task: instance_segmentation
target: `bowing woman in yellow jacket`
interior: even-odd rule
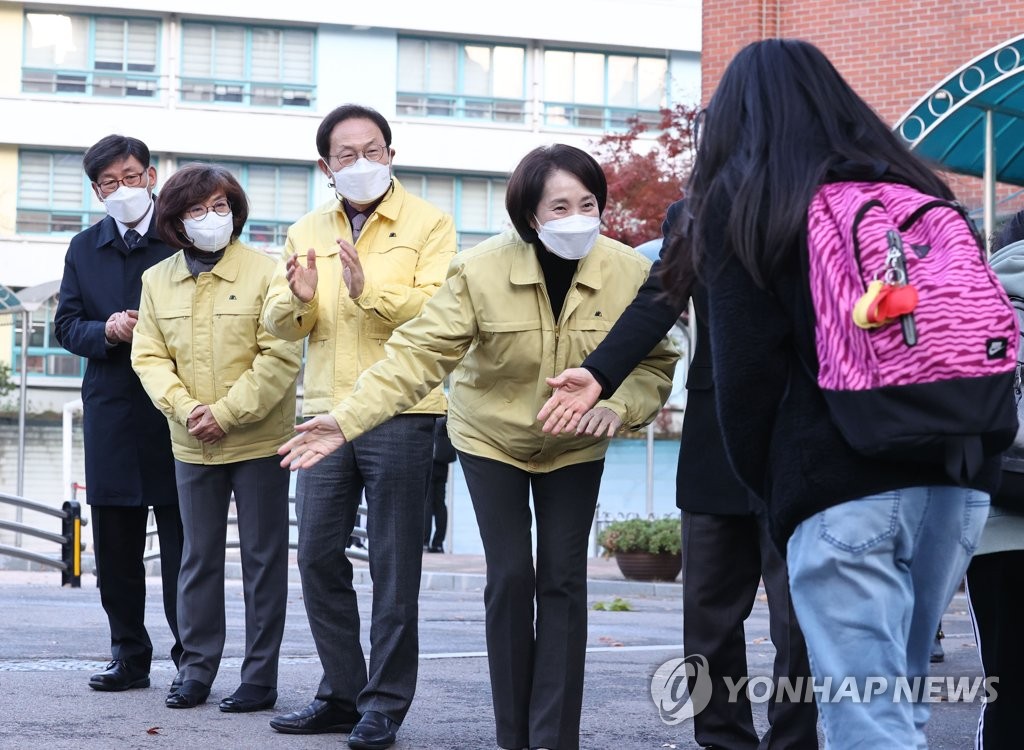
[[[233,494],[237,513],[246,618],[246,642],[239,689],[218,704],[222,712],[248,712],[273,707],[277,697],[278,660],[286,612],[288,548],[288,473],[278,465],[275,448],[292,433],[301,344],[274,338],[262,325],[262,307],[277,263],[237,241],[248,215],[247,199],[240,185],[224,167],[195,163],[175,172],[161,191],[157,226],[166,243],[184,249],[149,269],[143,276],[142,299],[133,341],[132,364],[147,392],[169,422],[184,537],[184,550],[178,585],[178,619],[184,651],[173,687],[165,702],[170,708],[191,708],[206,701],[219,666],[225,639],[224,592],[224,551],[229,503]]]
[[[534,416],[551,393],[544,379],[580,362],[597,346],[647,277],[650,263],[630,248],[598,234],[608,186],[597,162],[584,151],[563,144],[534,149],[518,164],[507,185],[506,206],[515,228],[455,257],[442,288],[425,305],[421,314],[396,330],[386,345],[386,357],[361,375],[351,396],[298,428],[300,434],[282,446],[283,466],[304,468],[417,402],[452,372],[448,428],[462,464],[483,541],[487,563],[486,634],[498,744],[504,748],[578,748],[586,640],[586,555],[608,438],[623,424],[636,429],[654,418],[669,392],[677,354],[667,340],[658,345],[610,399],[598,403],[591,414],[597,435],[546,436]],[[316,284],[316,268],[296,263],[290,266],[289,283]],[[536,569],[532,552],[530,494],[533,490],[537,543]]]

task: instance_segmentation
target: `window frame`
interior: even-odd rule
[[[45,318],[42,322],[43,341],[41,345],[32,343],[31,334],[26,356],[30,360],[34,358],[43,358],[43,371],[33,370],[30,366],[26,374],[31,378],[45,378],[49,379],[66,378],[80,379],[84,377],[87,359],[68,351],[57,342],[54,333],[54,320],[57,308],[56,299],[51,299],[30,314],[30,325],[34,328],[38,326],[37,315],[41,312],[45,312]],[[21,327],[24,319],[23,315],[17,315],[11,322],[11,366],[14,373],[20,372],[22,349],[22,340]],[[77,361],[78,369],[76,373],[62,372],[52,372],[53,365],[58,357],[69,362]]]
[[[629,127],[628,120],[634,117],[655,128],[661,123],[660,109],[671,106],[670,91],[670,60],[668,55],[663,56],[627,51],[614,51],[556,46],[542,48],[544,86],[540,96],[541,118],[545,127],[607,131],[624,130]],[[548,99],[546,95],[546,85],[549,75],[547,60],[547,52],[578,53],[600,55],[603,59],[602,104]],[[642,59],[664,61],[665,69],[662,84],[662,102],[656,109],[613,105],[609,105],[609,65],[611,57],[632,57],[638,62]],[[579,110],[600,110],[600,125],[579,124],[582,119],[594,120],[594,116]],[[554,122],[556,118],[564,118],[568,122]],[[561,113],[554,112],[558,108],[564,109]]]
[[[266,24],[244,24],[227,21],[223,22],[194,19],[184,19],[181,23],[179,50],[180,60],[184,60],[186,53],[186,32],[189,27],[209,27],[216,32],[217,28],[229,28],[241,29],[244,33],[243,78],[235,79],[213,76],[199,76],[185,75],[183,63],[177,72],[176,93],[179,102],[186,106],[212,106],[277,109],[282,107],[287,111],[315,113],[317,105],[317,68],[318,28],[311,26],[281,26]],[[268,81],[255,80],[252,75],[253,55],[253,31],[267,30],[279,32],[300,31],[309,33],[311,38],[310,51],[310,82]],[[261,88],[276,88],[281,89],[277,103],[251,102]],[[211,99],[187,98],[186,85],[212,86]],[[237,100],[225,98],[218,99],[217,87],[224,87],[225,91],[219,95],[228,96],[228,89],[238,89]],[[283,96],[286,90],[309,94],[304,98]],[[217,45],[214,38],[211,59]]]
[[[453,179],[452,208],[451,212],[456,232],[456,246],[458,251],[469,249],[485,239],[504,231],[512,226],[506,210],[497,222],[493,216],[494,200],[493,192],[495,183],[501,183],[507,190],[508,176],[499,174],[472,174],[441,171],[437,172],[413,169],[395,169],[395,176],[410,193],[425,198],[425,185],[422,181],[419,190],[412,188],[413,179],[423,180],[430,178]],[[479,180],[487,182],[488,194],[486,204],[491,228],[463,227],[463,207],[462,202],[463,180]]]
[[[16,193],[15,228],[16,234],[23,235],[70,237],[91,226],[104,217],[106,213],[102,205],[96,197],[91,182],[80,165],[85,153],[73,150],[28,148],[23,147],[18,149],[18,159]],[[54,205],[52,188],[55,172],[53,159],[61,156],[77,156],[79,161],[78,173],[81,179],[83,203],[77,208],[59,208]],[[50,177],[48,191],[48,204],[44,206],[24,203],[22,197],[24,156],[28,154],[42,155],[50,158]],[[29,218],[30,214],[46,215],[46,229],[25,228],[40,222]],[[77,216],[79,222],[75,228],[54,228],[54,223],[67,224],[73,216]],[[156,166],[156,161],[151,159],[151,165]]]
[[[396,72],[395,103],[396,111],[400,116],[455,120],[463,122],[490,122],[505,125],[528,125],[530,100],[527,95],[527,72],[529,47],[525,45],[500,43],[483,39],[446,38],[416,35],[398,35],[396,47]],[[521,50],[523,54],[521,77],[521,98],[470,95],[465,93],[465,49],[467,47],[488,47],[492,55],[497,47]],[[403,41],[423,42],[427,44],[427,54],[429,59],[429,45],[433,43],[454,44],[457,48],[454,92],[409,91],[401,88],[400,48]],[[485,105],[490,116],[480,116],[466,115],[473,105]],[[488,81],[493,92],[494,75],[492,71]],[[448,113],[430,111],[442,108],[448,109]],[[422,111],[418,113],[408,110],[416,106]]]
[[[163,28],[162,19],[157,17],[75,12],[71,13],[51,12],[40,10],[25,9],[22,15],[22,44],[20,85],[22,94],[55,96],[60,97],[83,97],[116,100],[147,101],[160,101],[161,95]],[[30,24],[28,19],[30,15],[66,16],[88,20],[87,44],[89,68],[69,68],[58,65],[50,67],[28,65],[26,59]],[[96,26],[98,20],[120,21],[126,24],[134,22],[152,23],[156,26],[155,47],[153,51],[153,72],[128,71],[127,47],[124,51],[123,71],[96,69]],[[126,82],[136,81],[144,85],[133,90],[146,93],[129,94],[127,85],[122,94],[96,93],[97,81],[105,78],[121,79]],[[53,74],[53,90],[47,91],[25,87],[28,73]],[[62,90],[60,86],[76,88]],[[61,81],[60,76],[65,76],[67,80]],[[126,30],[125,39],[129,36]]]

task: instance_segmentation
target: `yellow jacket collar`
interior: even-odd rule
[[[527,243],[525,247],[527,251],[519,253],[513,258],[510,271],[510,282],[519,285],[540,284],[543,280],[543,272],[532,244]],[[607,251],[604,245],[605,238],[600,235],[594,247],[579,263],[575,277],[574,283],[594,289],[601,289],[603,282],[600,270],[601,256]]]
[[[210,272],[230,282],[235,281],[238,275],[245,247],[240,241],[236,240],[228,245],[221,260],[212,268]],[[187,264],[184,254],[184,249],[175,256],[175,266],[172,272],[172,279],[177,282],[192,277],[192,273]]]
[[[396,177],[392,177],[392,184],[385,197],[374,211],[392,222],[398,218],[407,191]],[[328,201],[321,208],[321,214],[331,214],[337,212],[345,213],[341,200],[336,195],[333,200]]]

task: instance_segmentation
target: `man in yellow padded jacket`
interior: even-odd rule
[[[324,673],[313,702],[301,709],[272,719],[271,727],[285,733],[351,732],[348,745],[357,749],[390,747],[413,699],[418,661],[417,604],[421,570],[423,505],[431,468],[433,424],[447,406],[438,387],[399,416],[390,419],[317,466],[298,474],[296,495],[299,530],[299,565],[307,614]],[[303,414],[308,417],[326,413],[351,392],[359,374],[384,357],[384,346],[397,326],[417,316],[426,301],[440,288],[456,247],[452,217],[406,191],[392,175],[391,127],[377,111],[348,103],[326,115],[317,132],[318,165],[338,195],[299,220],[289,231],[284,257],[272,286],[264,318],[269,330],[287,340],[309,337],[303,387]],[[363,493],[368,510],[367,535],[374,586],[368,670],[359,638],[359,618],[350,565],[345,552]]]

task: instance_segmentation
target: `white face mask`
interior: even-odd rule
[[[233,229],[233,215],[230,211],[226,216],[221,216],[210,210],[203,219],[197,220],[188,217],[183,220],[184,228],[187,235],[196,249],[211,253],[216,252],[227,246],[230,242]]]
[[[148,188],[148,173],[147,175],[147,186],[131,187],[120,185],[114,192],[102,199],[107,213],[113,218],[123,224],[131,224],[137,222],[144,217],[152,204],[152,200]]]
[[[383,195],[390,186],[392,178],[389,165],[370,161],[360,156],[354,164],[337,171],[332,172],[336,192],[342,197],[353,203],[362,204],[371,203]]]
[[[539,239],[550,252],[560,257],[571,260],[581,259],[587,255],[595,244],[600,232],[600,217],[576,214],[541,224],[537,231]]]

